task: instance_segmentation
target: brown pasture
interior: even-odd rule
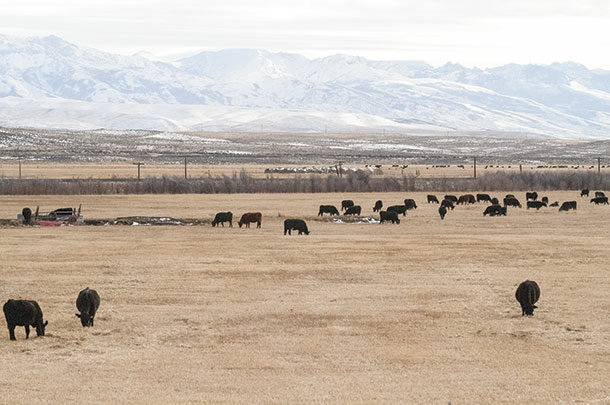
[[[610,402],[610,207],[593,205],[573,191],[545,193],[551,201],[578,200],[579,210],[560,214],[556,207],[538,210],[509,208],[508,217],[483,218],[484,204],[457,207],[441,222],[435,205],[425,203],[425,193],[353,194],[80,196],[0,196],[0,218],[14,218],[24,205],[46,210],[82,204],[85,218],[110,218],[133,215],[212,218],[216,211],[231,210],[237,218],[245,211],[262,211],[262,229],[216,228],[209,226],[141,226],[7,227],[0,229],[1,274],[0,303],[9,298],[37,299],[49,322],[46,337],[24,340],[24,329],[18,326],[16,343],[9,341],[5,321],[0,318],[0,397],[3,402],[105,403],[242,402],[336,402],[505,403]],[[387,206],[413,197],[420,206],[397,225],[335,223],[316,217],[319,203],[339,205],[343,198],[353,199],[369,216],[377,198]],[[74,314],[77,292],[86,286],[97,289],[103,299],[93,328],[83,329]],[[529,278],[538,281],[542,294],[534,317],[523,317],[513,294],[519,282]],[[288,217],[306,218],[311,236],[283,236],[282,221]]]

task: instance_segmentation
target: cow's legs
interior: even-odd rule
[[[25,325],[26,337],[27,340],[29,337],[30,331],[30,327],[29,325]]]
[[[8,325],[10,340],[16,340],[14,331],[15,329],[15,325]]]
[[[261,222],[259,222],[261,221],[257,222],[257,228],[261,228]]]

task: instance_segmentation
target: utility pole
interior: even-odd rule
[[[476,165],[476,157],[474,157],[473,160],[474,177],[475,180],[477,178]]]
[[[140,181],[141,179],[140,173],[140,169],[141,165],[145,164],[141,162],[136,162],[138,163],[133,163],[133,165],[137,165],[138,167],[138,176],[137,180]]]
[[[342,177],[342,166],[343,162],[338,162],[335,166],[337,173],[338,177]]]
[[[187,157],[185,157],[184,160],[184,178],[187,179]]]
[[[519,168],[521,174],[522,172],[522,164],[519,164]]]
[[[18,158],[19,174],[19,179],[22,179],[22,171],[21,162],[21,158]]]
[[[598,173],[601,173],[601,158],[599,157],[597,158],[598,162]]]

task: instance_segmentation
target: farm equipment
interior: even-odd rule
[[[21,223],[28,224],[37,223],[42,226],[59,226],[68,224],[81,223],[84,221],[81,213],[81,204],[78,209],[74,208],[61,208],[45,213],[40,212],[39,206],[38,205],[35,212],[32,216],[31,221],[22,214],[17,215]]]

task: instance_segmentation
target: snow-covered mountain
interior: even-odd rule
[[[419,61],[375,61],[356,56],[336,55],[310,60],[300,55],[249,49],[230,49],[212,52],[208,51],[172,62],[163,62],[144,52],[129,56],[117,55],[71,44],[55,36],[27,38],[0,36],[0,125],[19,126],[138,128],[183,130],[196,129],[241,130],[260,130],[260,126],[277,131],[302,131],[372,129],[412,130],[418,128],[445,130],[482,130],[532,132],[567,138],[606,138],[610,136],[610,71],[592,70],[572,62],[544,66],[511,64],[489,69],[466,68],[458,64],[449,64],[436,68]]]

